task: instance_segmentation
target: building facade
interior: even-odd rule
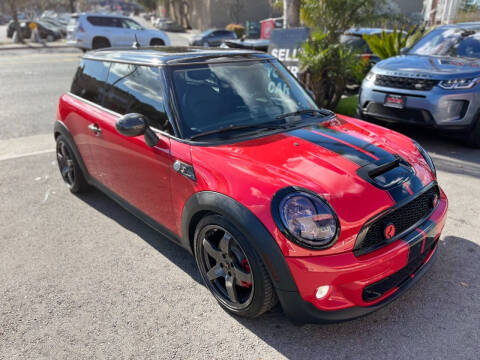
[[[237,23],[244,24],[246,20],[253,21],[258,21],[267,18],[281,16],[282,12],[281,8],[274,6],[275,0],[185,0],[183,12],[188,14],[187,17],[189,25],[193,28],[201,30],[205,30],[211,28],[222,28],[231,23]],[[182,10],[177,7],[171,6],[169,12],[171,17],[185,25],[186,18],[180,19]]]

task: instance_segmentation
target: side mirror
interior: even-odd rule
[[[125,136],[133,137],[141,135],[145,133],[147,128],[147,123],[143,115],[135,113],[131,113],[123,116],[118,119],[116,123],[116,128],[119,133]]]
[[[119,133],[125,136],[134,137],[144,135],[145,142],[149,147],[153,147],[158,144],[160,140],[153,130],[150,129],[144,116],[140,114],[136,113],[131,113],[123,116],[118,119],[116,123],[116,128]]]
[[[406,55],[410,49],[408,47],[404,47],[400,49],[400,54],[402,55]]]

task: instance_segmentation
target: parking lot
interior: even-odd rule
[[[413,359],[477,359],[480,348],[480,151],[465,147],[461,142],[425,130],[398,128],[420,142],[432,155],[438,170],[438,178],[450,201],[448,221],[440,241],[438,259],[428,274],[412,289],[390,305],[369,316],[342,324],[294,326],[277,310],[253,320],[235,318],[222,311],[201,281],[194,260],[188,253],[155,232],[97,190],[76,197],[64,186],[56,165],[52,129],[58,97],[68,89],[81,54],[73,49],[54,50],[39,50],[0,51],[0,184],[0,358],[70,358],[120,358],[205,359],[235,357],[243,359]]]

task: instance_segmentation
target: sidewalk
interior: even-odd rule
[[[10,42],[12,43],[2,44],[0,46],[0,50],[10,50],[33,49],[49,49],[65,48],[69,48],[73,47],[68,45],[64,42],[60,42],[40,43],[36,43],[28,41],[26,41],[25,44]]]

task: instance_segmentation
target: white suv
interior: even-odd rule
[[[133,19],[119,15],[93,14],[73,14],[67,26],[67,44],[77,47],[85,51],[91,49],[95,49],[115,46],[131,46],[138,38],[138,43],[142,46],[147,46],[170,45],[170,41],[167,35],[162,31],[146,29]]]

